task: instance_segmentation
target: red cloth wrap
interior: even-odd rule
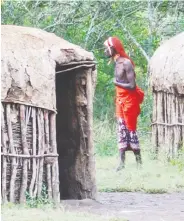
[[[124,89],[120,87],[116,86],[116,117],[119,117],[124,119],[127,127],[130,131],[134,131],[136,130],[137,122],[138,115],[140,114],[140,103],[142,103],[144,97],[144,93],[137,85],[135,90],[130,90]]]

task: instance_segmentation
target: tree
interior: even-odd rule
[[[105,0],[99,1],[44,1],[39,0],[35,1],[26,1],[20,0],[18,1],[4,1],[2,7],[2,24],[10,24],[37,27],[45,30],[49,32],[53,32],[57,35],[94,53],[98,63],[98,78],[95,104],[96,116],[103,116],[109,113],[108,117],[112,116],[113,104],[112,97],[114,92],[114,88],[112,82],[113,74],[113,67],[106,64],[103,53],[103,42],[110,36],[117,36],[122,40],[127,52],[133,59],[136,65],[137,79],[138,83],[144,90],[148,91],[148,85],[147,66],[149,59],[161,42],[184,30],[184,2],[179,0],[175,1],[162,0],[158,1],[149,0],[145,1],[109,1]],[[144,103],[142,116],[149,116],[151,111],[150,104],[150,97],[146,96],[148,100]],[[104,100],[104,95],[106,98],[106,105],[101,106]],[[104,89],[106,90],[105,96]]]

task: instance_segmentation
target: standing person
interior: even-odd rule
[[[134,69],[135,66],[133,61],[131,59],[125,52],[124,48],[120,40],[116,37],[110,37],[104,42],[105,48],[105,55],[114,61],[115,65],[114,82],[116,90],[116,114],[118,126],[118,146],[120,154],[120,163],[116,171],[118,171],[124,168],[125,160],[125,152],[128,150],[132,150],[135,155],[136,161],[138,165],[142,164],[139,142],[136,129],[137,127],[137,119],[140,112],[140,105],[143,101],[144,97],[144,93],[136,84],[136,77]]]

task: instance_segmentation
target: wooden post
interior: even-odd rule
[[[165,117],[165,121],[163,122],[168,123],[168,97],[166,96],[168,96],[166,92],[164,95],[165,96],[164,101],[165,116],[164,119]],[[167,142],[168,144],[168,128],[166,125],[165,129],[165,133],[164,142],[166,148],[168,146]],[[168,153],[168,150],[167,151]]]
[[[157,129],[157,124],[153,124],[152,127],[152,142],[155,154],[156,152],[157,154],[157,148],[158,150],[157,144],[158,144]],[[157,122],[157,94],[158,93],[154,92],[153,97],[153,108],[154,106],[153,111],[152,121],[154,122]]]
[[[49,150],[49,124],[48,115],[48,111],[45,111],[44,115],[45,135],[45,139],[46,153],[50,154],[48,153],[50,152]],[[46,165],[47,171],[47,178],[48,194],[48,198],[51,199],[52,199],[52,191],[51,176],[51,165],[49,164]]]
[[[59,203],[60,199],[59,188],[59,173],[58,162],[58,158],[56,158],[56,159],[52,165],[52,192],[53,198],[55,203]],[[51,113],[50,118],[50,141],[53,152],[55,154],[57,153],[56,138],[56,115],[55,113]]]
[[[36,159],[36,173],[35,184],[35,188],[33,192],[33,196],[36,197],[37,195],[38,188],[38,184],[39,168],[39,159]],[[37,128],[36,130],[38,134],[36,134],[36,141],[37,139],[36,148],[37,151],[37,147],[38,149],[38,150],[36,154],[39,154],[39,141],[40,143],[39,138],[39,130],[37,125]],[[36,108],[35,111],[35,117],[37,124],[38,125],[39,124],[38,115],[38,110],[40,109]]]
[[[9,142],[10,152],[13,154],[15,154],[14,144],[13,137],[12,127],[11,116],[11,111],[10,104],[7,104],[6,109],[6,116],[7,124],[8,134]],[[10,188],[10,202],[14,203],[15,201],[15,193],[14,195],[15,187],[15,182],[17,170],[17,166],[16,159],[17,158],[13,157],[11,159],[11,171]]]
[[[23,154],[28,155],[29,155],[29,152],[27,144],[26,135],[26,122],[25,109],[26,109],[24,105],[20,105],[20,115],[21,131],[21,138],[22,144]],[[27,187],[28,177],[28,159],[23,159],[23,165],[22,182],[20,192],[20,203],[25,203],[26,201],[26,195],[25,195]]]
[[[36,112],[35,108],[32,108],[32,140],[33,138],[32,145],[32,152],[35,157],[36,153]],[[33,162],[32,169],[32,175],[31,182],[29,188],[29,193],[32,198],[34,196],[33,192],[34,184],[35,186],[36,174],[37,169],[36,162],[36,158],[33,158],[32,161]]]
[[[41,109],[38,112],[38,117],[37,115],[38,119],[38,154],[43,155],[44,153],[44,136],[43,129],[44,131],[43,118],[43,113]],[[42,188],[43,176],[43,159],[44,161],[43,156],[39,161],[38,167],[37,169],[39,170],[38,177],[38,191],[37,196],[40,197],[41,195]]]
[[[88,130],[88,136],[87,134],[88,140],[88,155],[89,153],[88,162],[89,168],[91,179],[92,184],[91,191],[91,198],[96,198],[96,190],[95,173],[95,167],[94,154],[93,137],[93,100],[93,95],[92,78],[92,71],[90,68],[87,72],[87,77],[86,75],[87,81],[86,89],[87,97],[87,112]]]
[[[2,162],[2,202],[5,203],[7,202],[7,198],[6,181],[6,171],[7,165],[6,156],[1,156]],[[5,138],[6,136],[5,131],[4,116],[5,116],[4,113],[4,108],[2,104],[1,107],[1,140],[3,153],[6,154],[7,151],[6,150],[7,146],[6,148],[6,142]]]
[[[163,99],[162,96],[163,96],[162,93],[163,92],[158,92],[157,95],[157,121],[162,123],[163,121],[163,115],[162,100]],[[161,148],[163,144],[163,126],[161,125],[157,125],[158,129],[158,147]]]
[[[168,127],[168,133],[169,131],[168,138],[168,151],[167,151],[169,159],[173,158],[172,157],[172,142],[173,138],[172,135],[173,129],[172,127]],[[168,110],[169,122],[167,123],[172,124],[172,107],[173,103],[172,102],[172,98],[171,94],[168,94]]]

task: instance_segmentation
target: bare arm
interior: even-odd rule
[[[116,79],[114,80],[114,84],[117,86],[127,89],[132,90],[134,90],[136,85],[135,80],[135,73],[132,65],[130,61],[126,61],[125,63],[124,61],[124,69],[125,69],[128,82],[129,83],[121,83],[116,81]]]

